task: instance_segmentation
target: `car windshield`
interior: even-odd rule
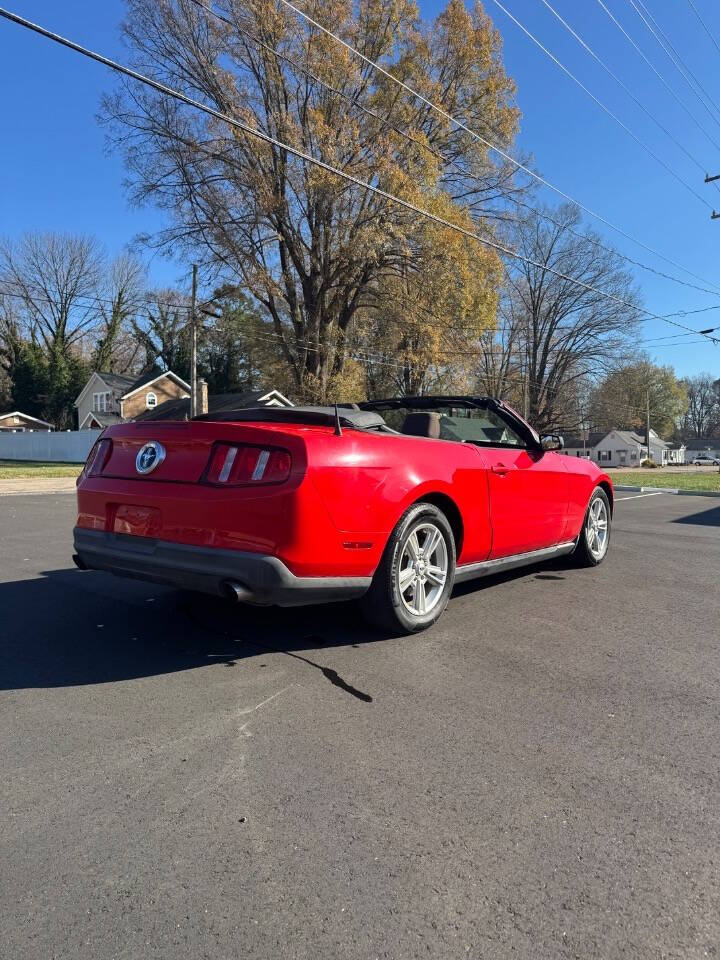
[[[409,408],[382,409],[382,415],[388,426],[405,435],[426,436],[449,441],[466,442],[487,446],[501,446],[524,447],[527,443],[501,417],[492,410],[442,406],[435,409],[431,407],[420,410],[415,407]]]

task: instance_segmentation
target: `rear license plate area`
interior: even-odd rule
[[[159,508],[120,504],[112,506],[111,522],[110,529],[115,533],[143,537],[158,537],[161,531],[161,513]]]

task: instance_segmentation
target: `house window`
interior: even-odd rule
[[[637,452],[632,450],[630,456],[631,460],[637,460]]]
[[[600,450],[598,453],[598,462],[610,461],[612,457],[612,451],[607,451]]]
[[[157,405],[157,397],[155,393],[149,392],[146,396],[146,407],[149,409],[155,408]]]
[[[97,393],[93,393],[93,412],[110,412],[110,392],[99,392]]]

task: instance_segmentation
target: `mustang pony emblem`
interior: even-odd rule
[[[141,474],[148,474],[161,464],[165,458],[166,452],[162,444],[156,441],[150,441],[142,446],[138,452],[135,464],[137,472]]]

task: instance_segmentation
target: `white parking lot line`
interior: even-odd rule
[[[655,491],[648,493],[641,493],[636,495],[624,497],[616,497],[615,502],[623,500],[631,500],[640,498],[647,497],[662,495],[666,492],[664,491]]]

